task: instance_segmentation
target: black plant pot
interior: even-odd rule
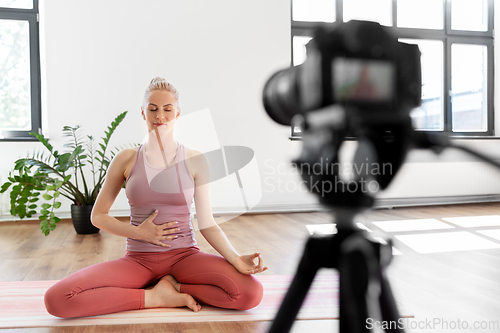
[[[101,230],[92,224],[90,219],[93,205],[80,206],[73,204],[71,207],[71,215],[74,227],[77,234],[92,234],[97,233]]]

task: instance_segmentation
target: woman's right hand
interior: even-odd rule
[[[162,240],[171,240],[177,238],[177,236],[170,235],[180,230],[175,226],[179,223],[177,221],[173,221],[165,223],[160,225],[156,225],[153,221],[158,214],[158,210],[156,210],[137,227],[138,228],[143,240],[160,246],[167,247],[172,246],[162,242]]]

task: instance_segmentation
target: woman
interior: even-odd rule
[[[121,311],[161,307],[187,307],[196,312],[201,309],[200,303],[230,309],[247,310],[259,304],[263,293],[262,285],[251,275],[266,270],[259,253],[239,255],[229,242],[223,232],[213,219],[209,197],[210,174],[206,158],[199,152],[185,147],[174,140],[173,129],[180,112],[178,91],[163,78],[154,78],[146,90],[141,111],[149,132],[147,141],[136,149],[125,149],[115,157],[109,167],[106,179],[93,208],[91,219],[93,224],[101,229],[120,236],[127,237],[127,252],[123,258],[90,266],[71,275],[52,286],[45,294],[45,304],[48,312],[55,316],[66,318],[97,315]],[[131,224],[126,224],[110,216],[109,211],[121,188],[126,180],[126,193],[131,209]],[[200,232],[223,257],[202,253],[197,246],[190,218],[190,208],[194,197]],[[146,287],[156,284],[152,289]]]

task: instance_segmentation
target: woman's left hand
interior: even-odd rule
[[[231,263],[240,273],[248,275],[253,274],[260,273],[268,269],[268,267],[263,265],[263,261],[260,253],[253,253],[255,254],[245,255],[240,256]],[[256,264],[255,259],[258,259]]]

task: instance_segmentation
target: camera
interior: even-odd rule
[[[365,113],[364,117],[380,119],[381,116],[390,118],[399,113],[404,114],[421,103],[421,83],[420,52],[417,45],[401,43],[385,28],[376,22],[362,21],[350,21],[332,28],[323,26],[315,30],[313,39],[306,45],[307,59],[303,64],[277,72],[266,82],[263,95],[264,107],[271,118],[282,125],[290,125],[293,116],[322,108],[334,104],[339,104]]]
[[[361,21],[350,21],[332,26],[324,25],[315,30],[313,38],[306,46],[307,58],[303,64],[276,72],[266,83],[263,92],[263,104],[268,115],[279,124],[297,126],[303,131],[303,149],[300,157],[292,162],[301,170],[302,178],[312,192],[319,195],[321,203],[335,207],[369,207],[373,204],[372,192],[364,186],[368,178],[377,183],[377,190],[386,188],[403,162],[411,142],[413,130],[411,122],[410,111],[421,104],[421,80],[420,51],[416,45],[399,42],[388,29],[375,22]],[[355,138],[358,143],[354,164],[367,163],[366,171],[354,174],[349,188],[340,176],[339,149],[346,138]],[[390,165],[390,173],[373,172],[382,165]],[[313,172],[314,165],[318,166],[323,172]]]

